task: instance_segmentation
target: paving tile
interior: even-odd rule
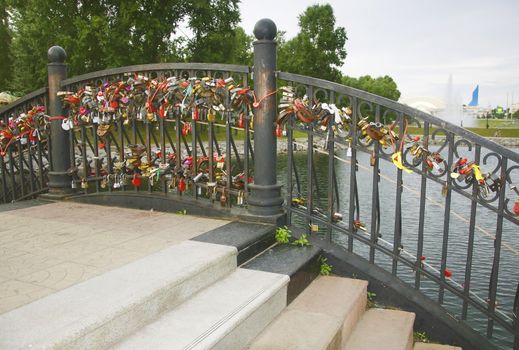
[[[72,261],[82,265],[86,265],[98,268],[100,272],[105,272],[128,263],[134,261],[147,255],[147,252],[139,252],[131,250],[127,250],[114,247],[109,247],[73,259]]]
[[[31,302],[35,300],[55,292],[55,290],[47,287],[40,286],[25,282],[14,280],[8,280],[0,283],[0,314],[4,313]]]
[[[33,284],[58,290],[63,289],[72,285],[86,280],[99,274],[99,269],[91,266],[70,262],[65,262],[54,266],[17,278],[18,281],[25,282]]]
[[[115,248],[149,254],[156,252],[165,248],[172,245],[173,243],[163,238],[152,236],[154,235],[145,235],[135,239],[126,241],[114,246]]]
[[[24,254],[0,260],[0,275],[5,277],[14,278],[27,275],[27,274],[47,268],[58,264],[63,261],[57,258],[39,254],[26,253]]]

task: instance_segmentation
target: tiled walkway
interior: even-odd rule
[[[0,314],[16,308],[42,297],[105,272],[182,241],[186,240],[227,223],[228,221],[173,214],[63,202],[57,202],[0,212]]]

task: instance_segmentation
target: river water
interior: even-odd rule
[[[477,213],[470,290],[483,301],[488,298],[488,289],[494,253],[494,239],[497,215],[478,204]],[[461,288],[464,284],[469,232],[470,200],[453,191],[450,215],[450,225],[448,245],[447,268],[452,274],[450,283]],[[519,277],[519,227],[505,219],[503,226],[502,244],[497,295],[497,309],[510,318]],[[427,184],[423,256],[425,256],[426,269],[439,275],[443,236],[445,201],[441,194],[441,185],[429,180]],[[416,174],[403,173],[404,189],[402,195],[402,234],[403,254],[416,256],[417,246],[419,207],[421,177]],[[380,165],[381,180],[379,184],[381,213],[381,238],[378,243],[388,246],[393,241],[396,189],[396,167],[391,163],[381,160]],[[357,152],[358,164],[357,180],[359,191],[360,220],[365,224],[369,232],[371,223],[372,189],[373,169],[369,166],[370,155],[362,152]],[[347,162],[336,161],[335,170],[337,175],[340,200],[340,210],[347,224],[349,200],[350,165],[345,150],[338,150],[335,155]],[[317,206],[326,211],[328,160],[328,155],[315,152],[314,157],[317,181],[319,186],[321,201]],[[482,334],[486,334],[487,321],[483,314],[469,306],[467,322]],[[495,324],[493,343],[501,349],[511,349],[513,338],[499,326]],[[301,195],[306,196],[306,152],[296,152],[294,157],[301,180]],[[460,318],[462,308],[461,301],[449,292],[445,291],[444,307],[455,317]],[[421,291],[434,300],[438,300],[438,286],[422,277]],[[278,182],[286,185],[286,155],[280,154],[278,160]],[[411,269],[399,264],[398,277],[414,286],[414,274]],[[391,259],[378,251],[375,260],[376,264],[391,271]],[[369,250],[360,242],[354,240],[354,252],[369,260]],[[348,241],[346,235],[334,232],[333,238],[335,242],[346,247]],[[482,172],[492,171],[497,163],[492,157],[486,165],[481,165]],[[507,195],[511,201],[509,205],[510,211],[518,196],[507,188]],[[460,155],[473,159],[473,150],[462,149]],[[519,171],[514,171],[512,182],[519,185]],[[296,223],[304,223],[301,219],[294,218]],[[482,159],[485,153],[482,149]],[[298,191],[294,188],[294,195]]]

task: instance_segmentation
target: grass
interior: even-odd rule
[[[500,130],[500,137],[504,137],[519,138],[519,127],[515,128],[488,128],[490,129],[475,127],[468,127],[464,129],[466,129],[484,137],[494,137],[497,131]],[[423,135],[423,129],[416,127],[408,127],[408,135]],[[431,134],[438,128],[430,128],[429,134]]]

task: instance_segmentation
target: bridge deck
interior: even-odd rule
[[[4,313],[40,298],[83,281],[150,254],[225,224],[227,221],[175,214],[63,202],[32,201],[21,204],[5,205],[0,208],[0,314]]]

